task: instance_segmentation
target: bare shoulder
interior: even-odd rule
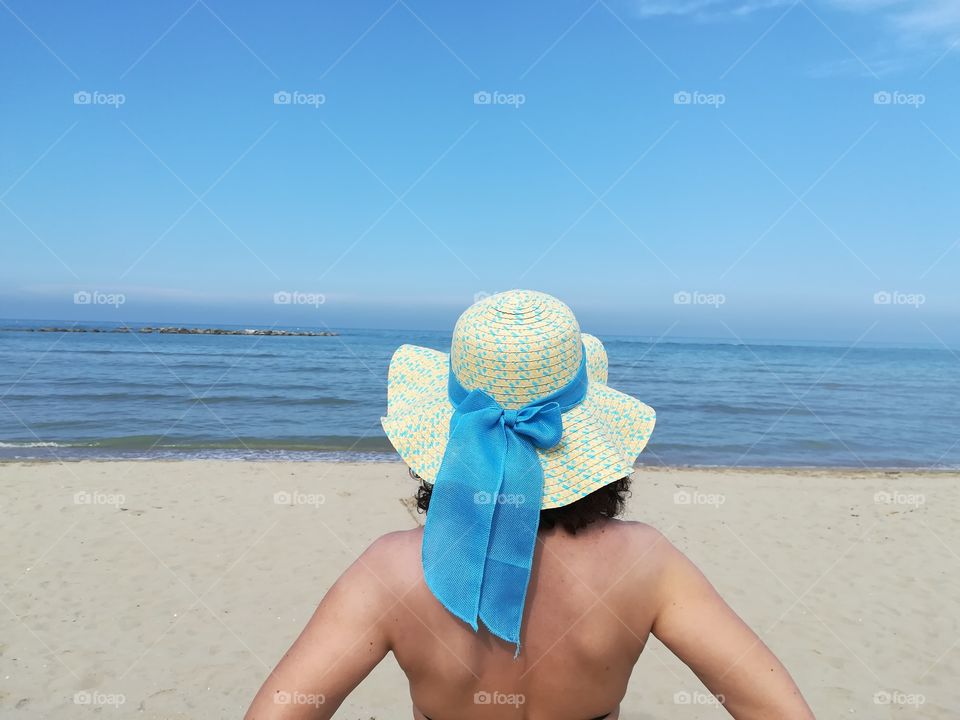
[[[658,590],[669,574],[668,569],[676,560],[678,552],[666,537],[655,527],[642,522],[609,519],[593,523],[573,537],[561,532],[555,540],[566,554],[568,564],[574,565],[581,577],[592,577],[591,582],[601,585],[612,583],[618,587],[625,603],[632,604],[640,594],[652,603],[658,594]]]
[[[641,522],[620,521],[624,535],[629,538],[630,548],[635,557],[643,557],[642,567],[645,573],[645,580],[652,583],[652,587],[661,590],[668,589],[673,585],[687,581],[692,577],[702,577],[700,572],[693,562],[660,531],[654,527]]]
[[[409,583],[410,577],[418,575],[420,566],[420,552],[422,536],[422,528],[390,532],[375,539],[359,557],[354,565],[361,567],[387,585],[392,587],[399,583]]]
[[[372,561],[395,561],[399,559],[407,559],[411,555],[419,557],[423,529],[419,527],[412,529],[389,532],[375,539],[364,553]]]
[[[637,564],[654,571],[660,571],[667,564],[675,560],[679,552],[660,530],[643,522],[620,520],[607,521],[604,527],[604,533],[610,535],[610,539],[620,546],[622,554],[628,556]]]
[[[419,529],[408,531],[391,532],[376,538],[349,566],[326,593],[320,605],[321,609],[326,608],[338,617],[352,613],[360,613],[368,624],[382,621],[386,611],[395,605],[398,597],[402,596],[411,586],[412,577],[415,582],[419,571]]]
[[[630,538],[631,542],[639,546],[654,546],[659,544],[668,542],[665,537],[658,529],[653,526],[643,522],[618,519],[610,522],[610,526],[621,532],[624,536]]]

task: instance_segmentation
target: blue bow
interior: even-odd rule
[[[478,631],[478,618],[495,635],[519,646],[520,628],[533,559],[543,493],[543,472],[536,449],[551,449],[560,442],[563,432],[562,413],[580,404],[587,392],[586,352],[573,381],[549,395],[515,410],[502,408],[495,399],[481,389],[466,391],[450,369],[447,392],[455,410],[450,425],[450,433],[441,466],[434,484],[423,537],[422,558],[426,582],[432,593],[452,613]]]

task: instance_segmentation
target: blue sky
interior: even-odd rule
[[[291,2],[45,3],[5,0],[0,5],[0,144],[0,317],[443,328],[478,294],[523,286],[552,292],[576,309],[584,327],[602,333],[960,343],[958,268],[960,264],[960,83],[960,6],[949,0],[617,0],[466,4],[420,0],[344,3]],[[322,293],[323,304],[276,304],[275,292]],[[122,295],[123,304],[75,304],[76,292]]]

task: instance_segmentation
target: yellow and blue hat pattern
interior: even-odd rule
[[[381,424],[394,447],[410,468],[427,482],[434,482],[445,450],[453,408],[447,396],[447,378],[451,367],[466,390],[483,389],[506,409],[517,409],[568,384],[575,376],[585,351],[589,384],[586,399],[563,415],[563,439],[554,449],[538,451],[544,476],[543,509],[564,506],[632,472],[634,461],[649,441],[655,422],[655,411],[642,402],[607,386],[607,355],[598,338],[582,333],[572,311],[558,299],[540,292],[515,290],[490,296],[466,309],[454,328],[450,354],[412,345],[403,345],[393,354],[388,375],[388,410]]]

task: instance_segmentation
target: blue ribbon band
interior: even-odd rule
[[[477,631],[481,620],[491,633],[516,645],[519,654],[520,630],[535,548],[543,491],[543,472],[536,449],[551,449],[561,442],[563,431],[562,414],[578,405],[586,395],[588,384],[585,348],[577,375],[565,386],[547,396],[516,409],[506,409],[482,389],[466,391],[450,368],[447,393],[454,409],[448,442],[433,488],[423,536],[422,559],[426,582],[433,595],[453,614]]]

